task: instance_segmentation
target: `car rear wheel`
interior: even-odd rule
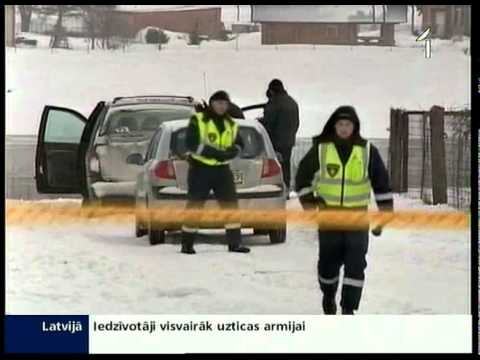
[[[273,244],[284,243],[286,240],[286,226],[285,228],[281,228],[275,229],[269,231],[270,242]]]
[[[165,230],[156,228],[156,226],[152,223],[151,219],[149,222],[148,231],[148,236],[150,244],[153,245],[161,244],[165,243]]]

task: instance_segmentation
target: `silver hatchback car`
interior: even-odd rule
[[[137,177],[136,190],[136,210],[142,210],[165,207],[172,208],[185,208],[187,199],[187,175],[189,165],[184,156],[187,151],[186,144],[186,131],[189,120],[177,120],[163,123],[153,136],[144,158],[140,153],[130,155],[127,159],[127,163],[144,167]],[[230,164],[235,180],[240,209],[285,209],[286,203],[286,190],[279,160],[279,154],[276,154],[266,131],[262,125],[256,120],[238,120],[239,128],[239,134],[243,139],[245,146],[240,156],[233,160]],[[178,228],[161,228],[149,221],[143,221],[137,215],[136,224],[136,233],[137,237],[148,234],[151,245],[164,243],[166,231],[180,230]],[[272,243],[281,243],[286,241],[286,225],[270,230],[253,229],[256,234],[268,234]],[[218,204],[211,193],[211,198],[206,202],[205,207],[214,207]]]

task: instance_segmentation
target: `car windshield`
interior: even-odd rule
[[[244,144],[244,148],[241,154],[241,158],[254,158],[258,157],[263,154],[264,150],[264,143],[262,137],[256,129],[252,127],[244,127],[240,126],[239,129],[239,136],[241,136]],[[182,157],[188,150],[186,144],[186,128],[183,128],[173,133],[172,137],[171,146],[171,151],[174,156]]]
[[[168,121],[184,119],[188,119],[192,115],[193,108],[185,106],[171,106],[166,105],[162,106],[156,106],[153,107],[149,106],[141,107],[139,106],[125,107],[117,109],[112,109],[103,125],[100,135],[141,135],[147,133],[153,133],[163,122]]]

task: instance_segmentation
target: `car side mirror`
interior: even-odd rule
[[[135,153],[129,155],[126,160],[127,164],[143,165],[144,164],[144,160],[142,155],[139,153]]]
[[[282,163],[283,161],[283,157],[281,153],[277,152],[276,151],[276,155],[279,162]]]

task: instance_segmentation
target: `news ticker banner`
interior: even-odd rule
[[[369,315],[347,316],[299,315],[98,315],[82,316],[6,315],[5,320],[5,352],[10,353],[160,353],[168,354],[185,353],[472,353],[472,317],[468,315]]]

